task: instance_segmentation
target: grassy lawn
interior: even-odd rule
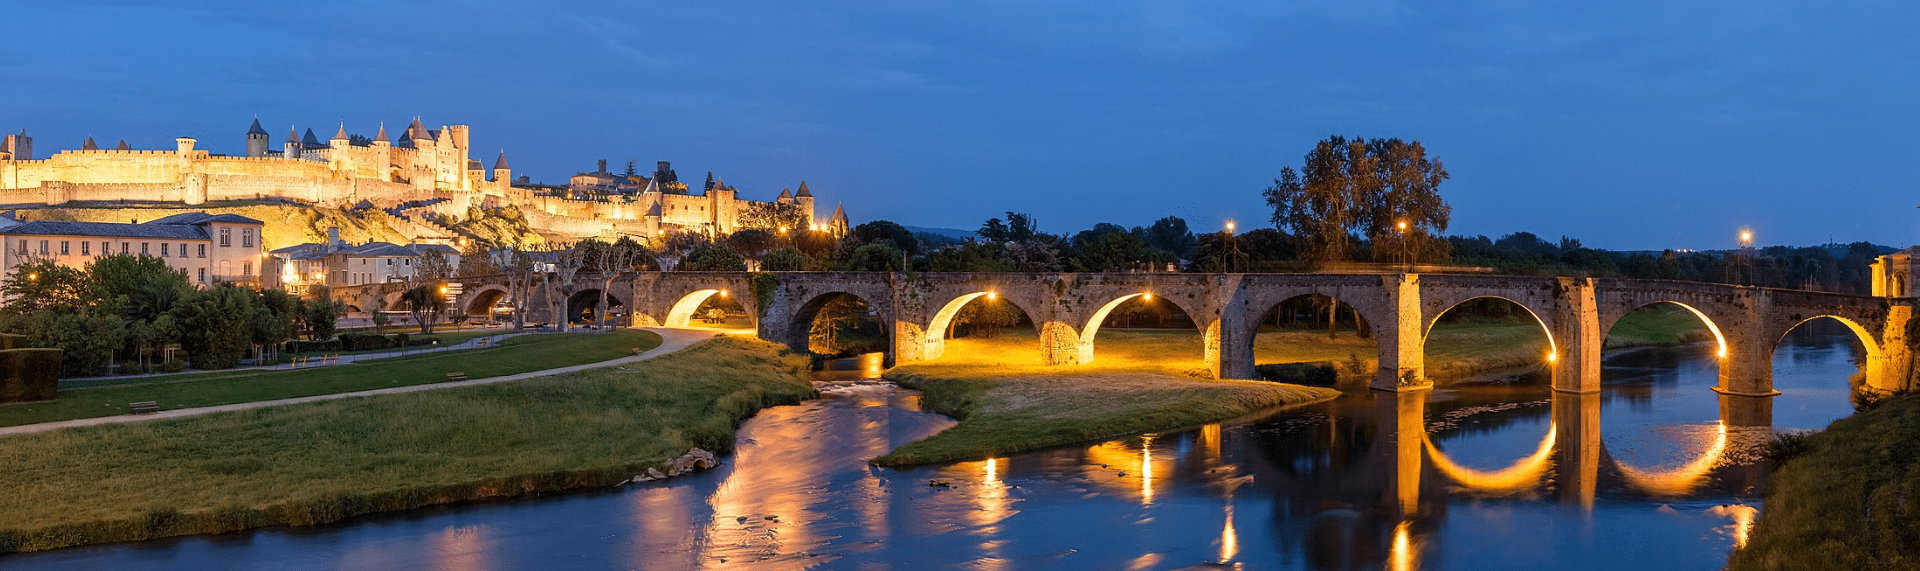
[[[596,362],[632,355],[635,348],[651,349],[663,342],[658,334],[639,330],[625,330],[611,334],[546,334],[517,337],[490,348],[437,352],[308,369],[222,371],[124,379],[111,386],[64,388],[56,401],[0,405],[0,426],[6,426],[124,414],[130,402],[156,401],[163,410],[290,398],[440,382],[446,382],[446,372],[465,372],[471,380]]]
[[[1765,495],[1765,507],[1745,547],[1732,554],[1729,570],[1866,569],[1920,569],[1920,445],[1920,396],[1906,396],[1832,423],[1826,430],[1805,437],[1803,449],[1770,474]]]
[[[1029,363],[1009,363],[1000,353],[986,349],[992,345],[951,339],[944,358],[897,367],[884,377],[923,392],[922,405],[931,410],[961,419],[958,425],[928,438],[898,448],[874,463],[894,466],[981,459],[1049,447],[1192,426],[1229,419],[1276,406],[1332,399],[1339,394],[1336,390],[1256,381],[1196,379],[1172,372],[1181,365],[1160,365],[1123,354],[1066,370],[1039,364],[1037,356]],[[1117,344],[1137,349],[1153,344],[1149,339],[1136,344]]]
[[[84,427],[0,438],[0,471],[16,484],[0,500],[0,552],[43,550],[75,545],[232,531],[270,525],[317,525],[363,514],[487,498],[613,485],[698,447],[719,453],[731,451],[737,423],[765,406],[796,403],[816,394],[802,376],[807,361],[761,341],[721,338],[633,366],[601,368],[527,381],[338,400],[139,423]]]

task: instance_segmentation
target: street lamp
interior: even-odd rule
[[[1235,234],[1235,222],[1230,219],[1225,222],[1225,229],[1229,247],[1227,268],[1229,273],[1233,273],[1237,265],[1237,237]]]
[[[1410,266],[1410,256],[1408,238],[1409,223],[1403,219],[1397,222],[1397,227],[1401,234],[1400,239],[1402,252],[1401,261],[1402,263]]]

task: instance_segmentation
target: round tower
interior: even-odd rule
[[[267,156],[269,141],[269,135],[262,127],[256,117],[246,135],[246,156],[250,158],[259,158]]]

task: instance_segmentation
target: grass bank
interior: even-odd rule
[[[613,485],[697,447],[721,453],[732,450],[736,424],[763,407],[798,402],[815,394],[802,376],[806,361],[767,343],[723,337],[631,367],[609,367],[525,381],[248,410],[145,423],[83,427],[0,439],[0,471],[16,484],[0,496],[0,552],[45,550],[77,545],[225,532],[275,525],[317,525],[365,514],[456,502]]]
[[[1905,396],[1832,423],[1825,431],[1804,437],[1794,455],[1769,476],[1763,512],[1745,547],[1734,553],[1728,567],[1733,570],[1865,569],[1920,570],[1920,396]]]
[[[923,407],[961,420],[958,425],[923,440],[907,444],[874,461],[879,465],[898,466],[980,459],[1062,445],[1193,426],[1237,417],[1276,406],[1327,400],[1339,395],[1332,389],[1253,381],[1195,379],[1163,372],[1087,366],[1063,373],[1057,368],[1006,366],[976,361],[959,363],[944,361],[898,367],[886,373],[885,378],[923,392]]]
[[[508,339],[491,348],[446,351],[364,361],[351,364],[300,369],[220,371],[100,381],[105,385],[89,386],[64,383],[56,401],[0,405],[0,427],[124,414],[130,402],[155,401],[164,410],[281,399],[441,382],[445,382],[447,372],[464,372],[471,380],[596,362],[632,355],[635,349],[652,349],[663,342],[658,334],[641,330],[624,330],[610,334],[577,333],[529,335]]]

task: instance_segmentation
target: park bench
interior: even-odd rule
[[[132,402],[129,406],[130,414],[154,413],[160,411],[156,401],[141,401],[139,402]]]
[[[445,374],[449,382],[455,382],[467,380],[467,375],[463,372],[449,372]]]

